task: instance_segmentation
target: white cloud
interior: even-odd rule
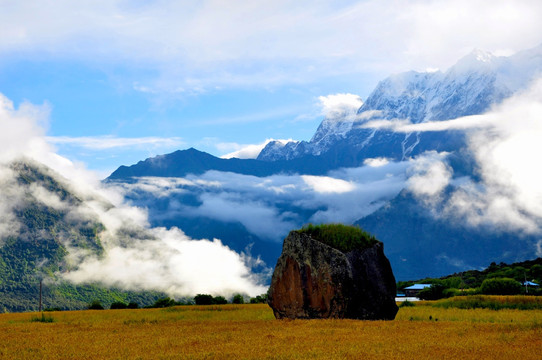
[[[386,120],[382,119],[369,121],[361,125],[360,128],[381,129],[386,129],[391,131],[404,133],[419,132],[436,132],[450,130],[468,130],[492,127],[495,121],[492,114],[485,114],[483,115],[475,115],[458,118],[450,120],[438,121],[430,121],[419,123],[412,123],[408,120],[402,119],[398,119]]]
[[[390,162],[389,161],[387,158],[379,157],[377,158],[369,158],[364,160],[364,165],[367,165],[373,167],[378,167],[386,165]]]
[[[108,150],[116,148],[139,148],[143,147],[162,148],[174,148],[184,145],[182,139],[178,137],[163,138],[159,137],[124,138],[114,137],[116,136],[104,135],[106,136],[86,137],[75,137],[61,136],[53,137],[49,136],[45,139],[50,143],[60,145],[72,145],[81,148],[93,150]]]
[[[467,130],[468,148],[474,157],[480,181],[469,180],[451,181],[451,171],[439,157],[426,157],[424,162],[417,161],[421,168],[413,167],[417,172],[409,178],[409,187],[416,194],[427,200],[433,197],[433,203],[438,203],[440,193],[450,183],[455,186],[455,191],[445,199],[442,215],[463,218],[472,225],[491,224],[499,228],[518,230],[527,233],[538,233],[542,231],[542,168],[537,161],[537,156],[542,153],[542,121],[542,80],[538,80],[528,89],[506,100],[486,114],[443,121],[441,125],[436,123],[422,124],[415,131],[435,131],[457,129]]]
[[[438,196],[449,184],[453,174],[453,170],[443,161],[445,159],[446,153],[429,152],[422,157],[415,159],[414,164],[409,170],[413,173],[407,180],[408,189],[418,196],[430,201],[436,201]]]
[[[376,167],[368,166],[332,171],[326,176],[288,175],[274,175],[266,177],[260,177],[215,171],[209,171],[199,176],[189,175],[185,178],[161,178],[155,182],[150,178],[144,178],[133,184],[124,184],[123,188],[128,195],[138,198],[138,203],[145,204],[145,199],[139,192],[142,188],[141,183],[147,184],[152,183],[154,187],[147,187],[150,192],[147,196],[150,202],[166,193],[173,195],[163,208],[153,215],[159,218],[173,220],[179,217],[201,216],[225,222],[240,223],[251,233],[265,240],[281,241],[290,230],[297,228],[307,222],[338,222],[351,223],[379,208],[396,195],[405,187],[405,171],[410,166],[410,162],[390,163]],[[189,205],[182,200],[187,194],[198,199],[197,203]]]
[[[423,0],[386,2],[374,0],[342,3],[327,1],[314,2],[281,0],[270,2],[221,1],[217,0],[175,2],[169,1],[129,3],[125,1],[76,1],[60,0],[53,3],[31,2],[11,2],[0,4],[0,51],[3,55],[38,54],[64,59],[75,59],[87,62],[122,63],[134,67],[146,66],[159,70],[157,78],[136,82],[136,86],[145,92],[168,91],[201,91],[218,86],[272,86],[304,82],[360,72],[387,74],[413,68],[421,70],[431,66],[447,68],[453,60],[477,47],[504,54],[538,45],[542,28],[538,16],[542,11],[542,4],[535,0],[506,1],[464,0],[431,1]]]
[[[263,239],[268,239],[277,240],[277,236],[280,237],[296,227],[295,223],[282,214],[272,205],[266,204],[266,202],[252,198],[248,199],[242,195],[242,190],[238,193],[226,192],[217,194],[209,193],[205,193],[200,196],[202,204],[191,211],[191,215],[207,217],[219,220],[225,222],[240,222],[250,232]]]
[[[19,108],[15,108],[13,102],[0,93],[0,125],[2,130],[0,133],[0,142],[3,148],[0,157],[0,161],[7,162],[11,161],[15,158],[23,155],[43,158],[43,155],[51,152],[50,146],[44,140],[45,129],[48,123],[50,108],[47,104],[36,106],[26,102],[21,104]]]
[[[202,293],[230,296],[238,292],[254,295],[265,293],[266,287],[257,284],[261,281],[246,264],[245,255],[236,253],[216,239],[194,241],[178,229],[155,228],[150,230],[154,238],[130,242],[128,246],[116,246],[108,249],[103,258],[90,257],[79,265],[77,270],[62,274],[64,278],[76,283],[99,282],[109,285],[134,290],[159,290],[175,296],[184,296]]]
[[[486,221],[504,224],[514,225],[529,232],[535,227],[538,232],[542,229],[542,179],[542,168],[536,160],[536,156],[542,153],[542,145],[540,141],[542,135],[542,80],[538,80],[530,89],[507,100],[486,116],[493,120],[493,127],[484,131],[476,131],[471,135],[469,145],[475,156],[485,188],[481,191],[477,191],[473,202],[481,201],[486,211],[478,212]],[[469,213],[469,217],[473,222],[477,218],[474,214],[477,207],[470,208],[462,206],[456,207]],[[533,226],[525,225],[534,222]]]
[[[321,96],[318,98],[320,102],[322,109],[322,113],[325,117],[330,118],[335,118],[343,116],[352,114],[356,114],[357,111],[363,104],[362,98],[357,95],[346,93],[339,93],[326,96]]]
[[[227,149],[235,149],[235,151],[226,154],[221,156],[221,158],[228,159],[232,158],[247,159],[255,159],[269,142],[276,141],[282,144],[286,144],[295,140],[290,139],[286,140],[284,139],[266,139],[263,143],[257,144],[243,145],[235,143],[220,143],[216,145],[216,146],[219,151],[223,151]]]
[[[160,290],[174,296],[193,295],[199,292],[209,292],[226,295],[238,292],[254,295],[263,293],[265,289],[261,284],[266,280],[253,273],[253,265],[262,266],[247,254],[237,253],[225,246],[218,240],[192,240],[177,229],[149,228],[147,210],[125,204],[118,187],[103,188],[95,174],[87,170],[80,164],[76,164],[56,154],[53,147],[46,141],[45,128],[48,118],[48,106],[35,106],[25,102],[16,109],[10,100],[0,94],[0,141],[5,148],[0,155],[0,246],[7,235],[22,239],[30,233],[15,215],[14,210],[22,209],[32,200],[61,212],[65,221],[73,225],[101,222],[106,228],[100,235],[105,251],[102,257],[97,257],[88,250],[71,247],[72,236],[61,231],[56,234],[58,240],[64,242],[75,270],[67,274],[58,274],[74,282],[100,282],[128,289]],[[21,185],[16,178],[16,172],[9,168],[16,159],[30,162],[74,194],[78,200],[65,200],[37,182],[29,186]],[[100,149],[138,144],[141,140],[110,138],[80,138],[76,140],[63,138],[63,141],[85,142],[87,146]],[[192,181],[172,183],[211,187],[221,184],[196,179]],[[161,189],[164,181],[152,180],[141,186],[145,190]],[[159,143],[160,139],[146,138],[147,145]],[[41,166],[40,162],[52,167]]]
[[[314,192],[319,193],[334,193],[339,194],[344,193],[351,192],[356,188],[352,183],[345,181],[341,179],[336,179],[331,177],[325,176],[318,176],[302,175],[301,178]]]

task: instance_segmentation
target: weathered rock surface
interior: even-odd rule
[[[286,318],[329,318],[378,319],[391,320],[395,318],[398,308],[395,302],[396,285],[390,264],[383,251],[383,244],[379,242],[366,249],[358,249],[344,253],[306,235],[293,230],[284,241],[282,253],[278,260],[272,279],[268,301],[277,319]]]

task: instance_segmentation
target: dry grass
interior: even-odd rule
[[[49,313],[55,320],[51,323],[32,322],[30,313],[0,315],[0,357],[8,359],[256,359],[444,359],[470,358],[483,359],[539,359],[542,346],[542,311],[445,309],[422,305],[401,309],[395,321],[314,320],[276,321],[267,305],[224,305],[199,307],[195,306],[160,309],[63,312]]]

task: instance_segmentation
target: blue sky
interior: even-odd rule
[[[150,156],[192,147],[220,156],[251,144],[259,144],[270,138],[309,140],[323,117],[321,98],[334,94],[356,94],[365,100],[378,81],[390,74],[410,70],[445,69],[477,47],[503,55],[540,44],[542,5],[539,1],[422,1],[175,1],[8,1],[0,1],[0,92],[18,107],[25,101],[48,108],[47,138],[60,154],[106,176],[118,166],[132,164]]]

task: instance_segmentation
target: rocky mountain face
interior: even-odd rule
[[[382,243],[378,242],[366,249],[357,249],[344,253],[313,238],[307,234],[291,231],[284,241],[282,253],[275,268],[269,291],[269,303],[278,319],[285,318],[293,319],[300,318],[347,318],[371,320],[393,320],[398,310],[395,300],[396,288],[395,281],[389,261],[384,255]]]

